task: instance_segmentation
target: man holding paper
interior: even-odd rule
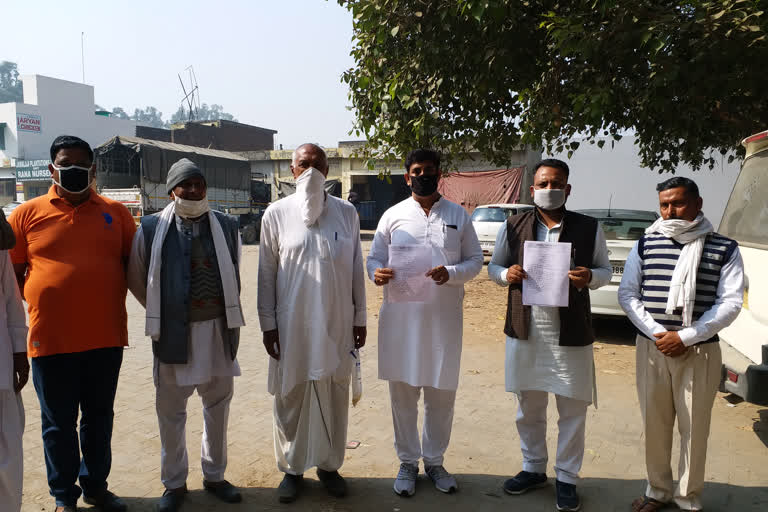
[[[426,472],[438,490],[449,493],[457,489],[456,479],[443,468],[444,454],[450,439],[461,355],[464,284],[480,272],[483,262],[482,251],[469,216],[462,207],[443,198],[437,190],[440,177],[440,156],[432,150],[418,149],[407,155],[405,180],[412,190],[412,196],[387,210],[379,222],[367,263],[368,276],[379,286],[385,286],[379,324],[379,378],[389,381],[396,451],[402,464],[393,487],[396,493],[403,496],[414,495],[419,461],[423,458]],[[418,402],[422,389],[424,393],[424,422],[421,442],[417,428]]]
[[[579,511],[580,501],[576,487],[584,453],[584,440],[587,407],[596,397],[592,344],[594,339],[591,323],[589,289],[596,289],[608,283],[612,272],[603,231],[595,219],[567,210],[564,206],[572,188],[568,183],[569,169],[566,163],[555,159],[545,159],[535,166],[534,184],[529,190],[537,208],[509,218],[498,234],[492,259],[488,267],[489,276],[499,284],[509,287],[505,332],[507,336],[505,369],[506,391],[517,393],[519,404],[516,422],[521,441],[523,467],[521,472],[504,483],[504,491],[516,495],[547,484],[546,412],[549,392],[555,395],[559,414],[557,454],[555,463],[557,507],[560,511]],[[529,267],[532,279],[534,274],[550,276],[531,285],[525,283],[529,276],[523,267]],[[560,254],[564,248],[531,242],[547,242],[565,247],[565,256]],[[532,293],[538,288],[555,293]],[[525,301],[533,296],[537,301]]]

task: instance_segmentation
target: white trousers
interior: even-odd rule
[[[175,489],[183,486],[186,482],[188,474],[188,462],[185,427],[187,416],[187,401],[196,389],[202,400],[204,425],[201,450],[201,463],[203,475],[206,481],[218,482],[223,480],[227,462],[227,431],[229,412],[234,386],[233,377],[213,377],[208,383],[191,386],[178,386],[174,380],[158,382],[156,388],[156,404],[161,440],[161,480],[166,489]]]
[[[340,380],[330,377],[314,381],[307,381],[296,386],[285,396],[275,394],[273,421],[274,446],[278,470],[298,476],[314,466],[327,471],[336,471],[342,466],[345,454],[348,421],[350,377]]]
[[[558,413],[558,437],[555,470],[558,481],[577,485],[584,454],[586,414],[589,402],[555,394]],[[546,439],[548,393],[543,391],[519,391],[519,405],[516,422],[521,444],[523,459],[523,471],[545,474],[548,460],[547,444]]]
[[[17,512],[21,510],[22,496],[23,470],[23,457],[22,440],[25,422],[25,415],[21,395],[11,390],[0,390],[0,512]]]
[[[418,417],[418,403],[422,388],[397,381],[390,381],[389,384],[395,440],[394,444],[397,455],[402,463],[418,465],[419,459],[423,458],[425,466],[443,465],[444,455],[450,440],[454,410],[456,390],[445,390],[424,386],[424,418],[421,442],[419,436],[417,423]]]
[[[644,422],[646,462],[648,477],[646,495],[663,502],[674,500],[681,509],[702,510],[700,495],[705,479],[705,465],[712,407],[720,383],[722,362],[719,343],[711,343],[690,347],[682,356],[668,357],[661,353],[650,340],[638,335],[636,342],[637,346],[637,382],[639,401]],[[674,487],[671,460],[674,425],[676,418],[681,439],[678,486]]]

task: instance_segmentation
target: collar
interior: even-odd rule
[[[101,197],[92,189],[87,199],[82,203],[76,206],[74,206],[67,201],[57,193],[56,188],[56,184],[52,184],[46,196],[50,203],[54,203],[56,201],[60,201],[68,206],[72,208],[77,208],[89,203],[95,203],[100,204],[104,203]]]
[[[536,221],[546,229],[549,231],[562,228],[563,222],[565,218],[565,211],[564,214],[563,219],[551,228],[547,226],[546,222],[544,222],[540,215],[538,208],[534,208],[534,213]]]

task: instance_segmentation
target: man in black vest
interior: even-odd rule
[[[134,240],[128,269],[128,287],[146,309],[146,333],[153,341],[156,404],[162,449],[161,458],[161,479],[166,489],[158,505],[159,512],[175,512],[180,506],[187,491],[188,464],[185,437],[186,409],[187,400],[196,389],[202,399],[204,411],[204,429],[201,460],[204,488],[226,503],[241,502],[240,492],[223,478],[227,462],[227,424],[233,389],[233,377],[241,374],[236,358],[240,327],[244,325],[239,297],[240,285],[239,271],[240,243],[237,218],[210,210],[207,198],[207,183],[201,170],[189,159],[181,159],[169,169],[166,187],[172,201],[162,212],[143,218]]]
[[[717,333],[732,323],[741,311],[745,282],[743,265],[737,243],[714,232],[714,228],[701,211],[703,202],[697,185],[689,178],[675,177],[657,185],[661,218],[648,228],[628,256],[618,294],[620,305],[637,329],[637,387],[644,424],[646,461],[648,480],[646,492],[631,505],[634,512],[652,512],[674,501],[681,510],[701,510],[700,494],[704,483],[706,454],[712,407],[721,378],[722,361]],[[681,439],[679,484],[674,486],[670,463],[674,426],[676,418]]]
[[[549,392],[555,394],[559,416],[558,446],[555,466],[557,509],[561,511],[577,511],[581,504],[576,489],[584,453],[586,411],[594,396],[593,333],[591,323],[589,289],[596,289],[608,283],[612,273],[603,231],[595,219],[566,210],[565,203],[572,187],[568,184],[569,169],[566,163],[555,159],[546,159],[535,165],[534,185],[529,189],[536,208],[509,218],[499,231],[491,263],[488,268],[489,276],[499,284],[509,287],[507,317],[504,331],[506,335],[506,391],[517,393],[519,404],[516,422],[521,441],[523,460],[522,471],[504,483],[505,493],[516,495],[547,484],[546,410]],[[522,283],[528,277],[523,270],[525,241],[571,243],[571,269],[568,273],[568,307],[531,306],[523,304]]]

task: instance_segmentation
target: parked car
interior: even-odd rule
[[[768,130],[746,138],[741,144],[747,149],[740,173],[735,183],[719,227],[718,232],[737,241],[742,255],[747,280],[742,309],[736,320],[728,327],[719,333],[723,364],[722,391],[733,393],[752,403],[768,406]]]
[[[22,202],[17,201],[13,201],[9,203],[2,207],[3,212],[6,218],[8,218],[14,209],[19,206]]]
[[[471,219],[479,240],[484,256],[492,256],[497,235],[499,230],[504,222],[511,216],[533,208],[533,205],[519,204],[510,203],[512,204],[496,204],[482,205],[477,207],[472,214]]]
[[[610,283],[597,290],[590,292],[592,314],[623,316],[624,314],[618,303],[617,291],[624,271],[624,266],[628,255],[635,244],[644,234],[646,229],[659,217],[658,213],[652,211],[617,209],[586,209],[577,212],[596,218],[601,224],[606,240],[610,260],[613,272]]]

